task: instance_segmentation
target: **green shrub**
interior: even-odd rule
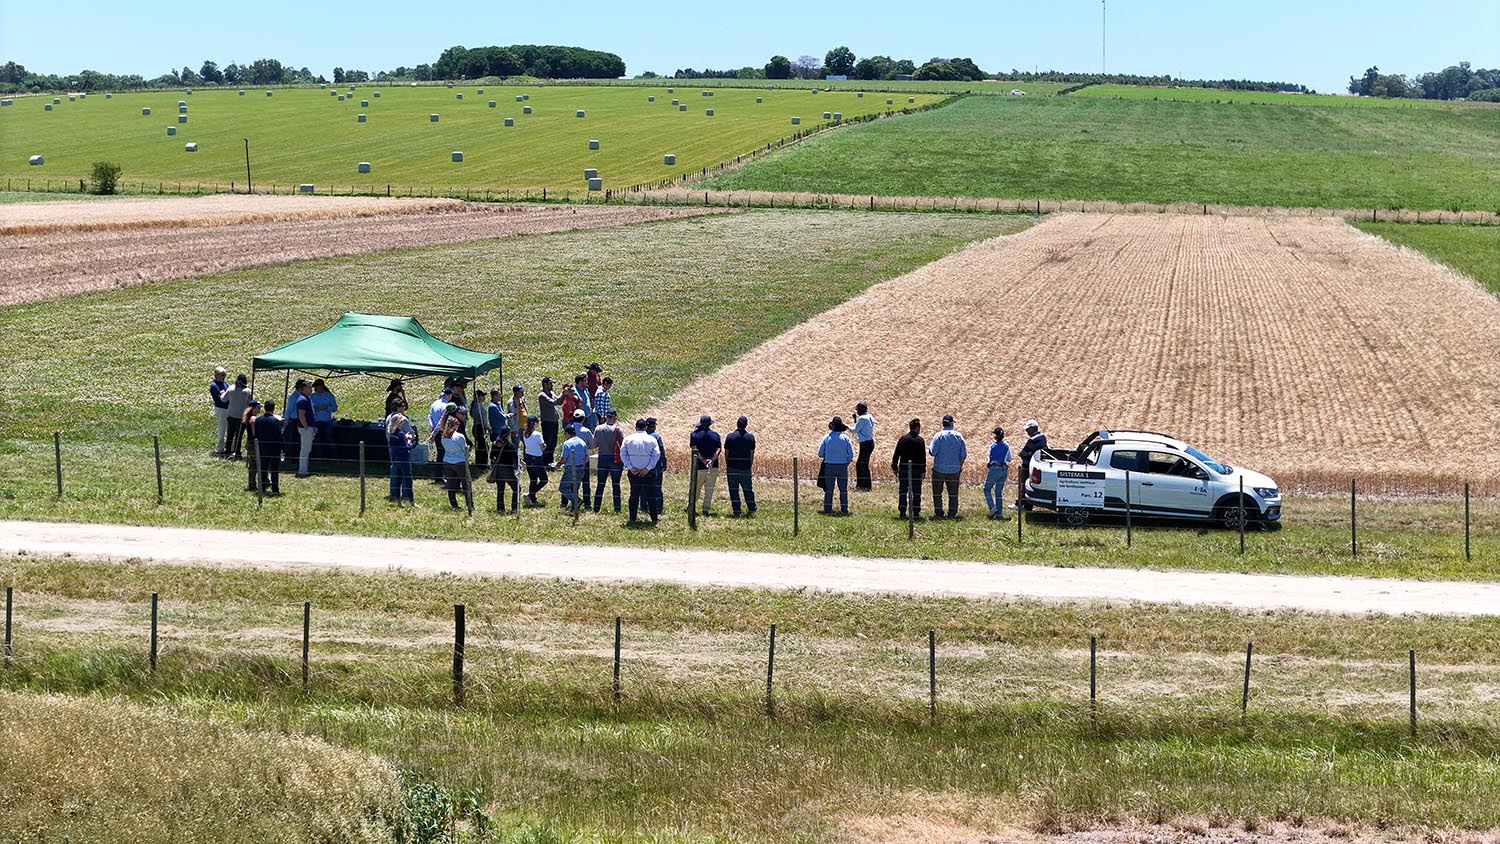
[[[113,162],[97,161],[92,164],[92,171],[93,193],[101,195],[115,195],[119,177],[122,171],[121,166]]]

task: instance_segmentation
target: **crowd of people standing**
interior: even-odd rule
[[[471,393],[466,379],[450,378],[428,408],[426,440],[412,421],[403,381],[391,380],[386,395],[384,427],[390,465],[389,500],[398,505],[415,503],[413,457],[424,442],[442,475],[432,482],[444,486],[451,508],[472,507],[474,481],[480,479],[499,486],[498,495],[530,509],[548,506],[542,495],[557,472],[560,504],[571,511],[628,512],[629,522],[659,521],[663,512],[667,447],[652,417],[621,426],[612,396],[613,381],[595,361],[558,392],[552,377],[542,377],[533,410],[524,385],[514,384],[507,399],[499,388]],[[323,379],[297,379],[281,416],[274,402],[254,400],[243,373],[230,386],[224,368],[216,368],[209,392],[218,425],[217,454],[240,460],[247,441],[260,460],[247,464],[247,489],[279,496],[281,465],[295,463],[297,478],[309,476],[310,460],[328,455],[337,400]],[[931,482],[932,519],[958,519],[962,473],[969,460],[969,447],[950,413],[929,442],[923,439],[921,419],[911,419],[891,452],[890,469],[897,483],[897,514],[904,519],[922,519],[924,482]],[[756,440],[745,415],[737,418],[734,429],[722,438],[706,413],[687,437],[692,477],[690,507],[712,516],[719,470],[723,467],[732,517],[753,517],[757,511],[754,483]],[[849,516],[851,465],[856,494],[874,490],[871,462],[876,446],[876,422],[866,401],[855,404],[851,425],[834,415],[818,447],[817,485],[823,492],[822,514]],[[1006,520],[1005,491],[1014,457],[1003,427],[995,427],[986,453],[983,497],[988,518]],[[1031,458],[1048,444],[1036,420],[1027,420],[1013,509],[1024,509],[1023,489]]]

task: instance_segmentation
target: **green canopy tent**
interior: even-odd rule
[[[256,356],[252,362],[252,370],[326,370],[330,372],[381,375],[438,375],[474,379],[485,373],[502,368],[502,355],[473,351],[436,339],[413,317],[370,315],[350,312],[344,314],[330,327],[320,332],[291,342]]]
[[[330,328],[293,341],[254,357],[252,361],[252,377],[262,371],[286,370],[289,391],[290,373],[323,371],[330,375],[441,376],[473,380],[490,371],[498,371],[503,381],[502,356],[458,347],[434,337],[413,317],[344,313]],[[476,417],[482,427],[487,420],[480,414]]]

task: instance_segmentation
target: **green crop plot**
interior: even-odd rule
[[[1393,99],[1317,94],[1304,94],[1285,92],[1239,91],[1215,89],[1111,85],[1090,85],[1068,95],[1083,98],[1095,98],[1250,104],[1393,108],[1500,108],[1493,104],[1457,102],[1416,99]]]
[[[1495,210],[1500,207],[1500,108],[1475,107],[1367,108],[1081,98],[1067,97],[969,97],[944,108],[819,136],[709,181],[721,189],[790,190],[831,193],[1210,203],[1307,207]]]
[[[1352,222],[1358,228],[1368,233],[1380,236],[1396,244],[1419,250],[1431,258],[1471,277],[1492,292],[1500,296],[1500,227],[1494,226],[1416,224],[1406,223],[1364,222]]]
[[[936,103],[942,95],[922,93],[903,97],[792,90],[720,89],[705,97],[702,88],[672,84],[651,88],[563,86],[535,87],[436,87],[362,86],[341,101],[327,89],[277,89],[269,98],[263,89],[200,91],[189,96],[177,91],[92,96],[43,110],[43,98],[20,98],[0,112],[0,179],[86,179],[93,162],[104,158],[122,165],[124,182],[245,183],[245,138],[249,139],[253,181],[258,185],[311,183],[320,186],[384,191],[387,186],[584,190],[584,169],[597,168],[605,188],[622,188],[712,166],[824,123],[823,112],[854,116]],[[187,123],[178,123],[178,101],[188,103]],[[31,155],[44,155],[43,166],[27,165]],[[358,173],[359,162],[370,162],[371,173]],[[663,164],[666,154],[676,155],[676,165]],[[589,140],[600,140],[600,150],[589,150]],[[453,151],[463,152],[463,162],[452,161]],[[197,152],[185,152],[188,142],[198,144]]]

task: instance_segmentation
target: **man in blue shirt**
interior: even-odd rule
[[[298,461],[297,478],[305,478],[310,476],[309,464],[316,431],[310,395],[312,391],[311,385],[305,379],[299,379],[296,383],[296,388],[290,399],[291,404],[288,419],[289,424],[296,430],[298,442]]]
[[[719,454],[721,447],[721,439],[718,433],[711,429],[714,420],[705,413],[700,418],[697,428],[690,434],[690,447],[696,454],[697,463],[694,468],[697,474],[697,495],[703,516],[709,516],[719,462]],[[693,505],[690,500],[689,509]]]
[[[821,485],[824,491],[823,515],[833,515],[832,503],[835,485],[837,485],[840,499],[839,515],[848,516],[848,466],[854,459],[854,448],[845,435],[847,428],[841,417],[835,416],[829,424],[829,432],[820,443],[817,456],[821,459]]]
[[[338,409],[338,402],[322,378],[314,380],[310,397],[316,434],[315,456],[322,460],[337,457],[332,440],[332,431],[334,416]]]
[[[656,464],[651,490],[655,498],[655,511],[658,515],[664,511],[664,476],[667,466],[667,458],[663,439],[657,431],[657,418],[648,416],[646,431],[657,442],[659,458]]]
[[[561,448],[559,463],[563,470],[559,490],[565,506],[572,510],[585,507],[581,493],[582,488],[587,485],[587,473],[589,458],[589,446],[577,435],[574,424],[569,423],[564,426],[564,432],[567,437]]]
[[[216,418],[217,434],[215,455],[222,455],[226,454],[226,443],[228,430],[229,412],[228,401],[224,394],[229,388],[227,381],[227,371],[222,367],[216,367],[209,388],[211,403]]]
[[[724,438],[723,444],[728,492],[734,517],[741,516],[741,494],[743,494],[747,516],[754,516],[757,509],[752,483],[753,462],[756,443],[754,435],[747,431],[748,421],[747,416],[739,416],[735,430]]]
[[[988,450],[987,473],[984,488],[984,496],[989,512],[989,518],[1003,520],[1007,518],[1004,511],[1003,490],[1008,478],[1008,467],[1011,457],[1010,445],[1004,442],[1005,434],[1003,427],[997,427],[993,431],[994,441]]]
[[[872,490],[872,480],[870,466],[870,460],[874,447],[873,431],[874,421],[865,402],[859,402],[855,408],[854,436],[859,448],[856,466],[856,490],[868,491]]]
[[[934,519],[945,518],[942,504],[943,492],[947,490],[948,506],[946,518],[957,518],[959,482],[963,464],[967,458],[967,446],[961,434],[954,429],[954,417],[946,414],[942,420],[942,430],[932,438],[929,448],[933,461],[931,474],[934,511]]]

